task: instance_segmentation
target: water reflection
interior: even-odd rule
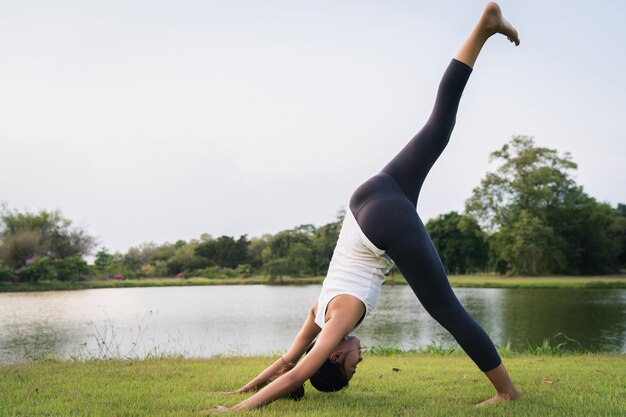
[[[108,289],[60,292],[0,294],[0,362],[9,362],[53,356],[86,358],[115,356],[142,357],[147,355],[178,354],[189,356],[208,356],[216,354],[249,354],[272,353],[288,348],[319,293],[320,287],[314,285],[297,287],[241,286],[145,288]],[[455,288],[454,292],[469,312],[485,329],[496,345],[504,345],[509,341],[514,349],[525,349],[561,332],[581,343],[584,348],[596,351],[615,351],[626,353],[626,289],[501,289]],[[395,346],[403,348],[416,348],[433,343],[456,347],[453,337],[428,315],[407,286],[389,286],[383,288],[379,305],[358,332],[366,346]]]

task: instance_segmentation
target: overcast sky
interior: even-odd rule
[[[107,249],[124,251],[145,241],[165,242],[199,237],[201,233],[258,236],[308,223],[320,226],[333,220],[338,210],[345,207],[354,188],[381,169],[419,129],[429,115],[441,74],[479,16],[484,1],[248,1],[236,0],[116,1],[21,0],[0,2],[0,202],[21,210],[57,209],[95,236]],[[626,1],[549,1],[500,1],[506,16],[519,29],[522,45],[516,48],[501,36],[487,43],[466,88],[451,141],[425,183],[418,209],[424,220],[453,210],[462,211],[466,200],[490,167],[487,156],[517,134],[533,135],[537,144],[570,152],[578,166],[576,178],[589,194],[608,203],[626,202],[625,135]]]

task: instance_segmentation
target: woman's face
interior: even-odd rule
[[[357,369],[357,365],[363,360],[361,353],[360,339],[355,336],[347,336],[338,346],[337,350],[341,352],[343,357],[342,363],[344,372],[348,380],[352,378]]]

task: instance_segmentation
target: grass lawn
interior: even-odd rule
[[[473,405],[493,395],[491,384],[467,356],[419,353],[383,355],[368,354],[348,388],[333,394],[318,393],[307,382],[305,398],[299,402],[280,400],[262,409],[239,413],[243,415],[276,416],[419,416],[626,416],[626,355],[577,354],[553,355],[504,355],[503,360],[522,396],[522,400],[477,408]],[[266,357],[221,357],[209,359],[190,359],[168,358],[144,360],[47,361],[13,365],[0,365],[0,416],[203,416],[202,410],[218,405],[233,405],[245,397],[217,394],[212,391],[236,389],[253,377],[272,361]]]
[[[486,276],[472,275],[464,275],[460,276],[450,276],[449,281],[453,287],[506,287],[529,288],[626,288],[626,276],[622,275],[610,276],[558,276],[536,277],[508,277],[485,275]]]
[[[103,288],[174,286],[215,285],[256,285],[260,284],[279,285],[295,285],[318,284],[322,282],[324,277],[317,277],[295,278],[287,277],[282,280],[270,281],[266,276],[256,276],[248,278],[188,278],[184,279],[170,278],[155,278],[118,280],[94,280],[73,282],[57,281],[34,283],[22,283],[0,282],[0,292],[35,291],[67,290]],[[540,288],[626,288],[626,275],[600,276],[559,276],[537,277],[505,277],[493,275],[452,275],[448,278],[453,287],[487,287]],[[398,272],[387,279],[386,284],[391,285],[403,285],[407,283]]]

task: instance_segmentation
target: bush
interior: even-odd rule
[[[14,268],[18,268],[26,266],[28,260],[36,256],[41,234],[38,230],[27,230],[3,237],[0,247],[0,257],[4,262],[6,264]]]
[[[13,275],[13,271],[2,263],[0,263],[0,281],[6,281],[11,279],[9,278]]]
[[[220,271],[220,277],[229,278],[236,278],[240,276],[241,276],[235,269],[227,268],[222,268]]]
[[[213,266],[202,269],[197,270],[192,274],[195,276],[207,278],[219,278],[221,275],[220,270],[222,269],[218,266]]]
[[[51,259],[47,257],[39,257],[41,258],[36,258],[29,264],[16,271],[22,281],[31,282],[37,282],[47,280],[51,280],[55,278],[55,271],[54,271]]]
[[[73,256],[65,258],[54,260],[53,265],[56,272],[56,278],[62,281],[71,281],[90,276],[92,273],[91,269],[87,263],[83,259],[78,256]]]
[[[289,262],[287,258],[277,258],[279,259],[274,259],[266,263],[265,268],[270,279],[270,281],[275,281],[276,279],[280,279],[282,283],[283,276],[288,274],[290,270],[289,267]]]
[[[235,269],[235,271],[238,277],[250,277],[252,274],[252,268],[250,264],[245,264],[243,265],[238,265]]]
[[[140,270],[140,277],[154,278],[155,277],[166,277],[168,273],[167,265],[165,261],[158,261],[158,260],[153,263],[143,265]]]
[[[208,278],[236,278],[244,276],[248,273],[250,268],[249,265],[241,265],[234,269],[225,267],[213,266],[197,270],[191,273],[185,275],[191,277],[192,276]]]

